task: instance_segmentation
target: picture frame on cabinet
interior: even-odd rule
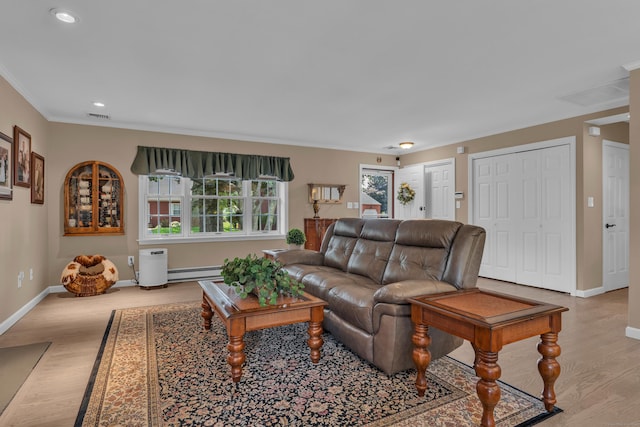
[[[44,157],[32,151],[31,154],[31,171],[32,175],[31,194],[31,203],[36,204],[44,204],[45,182],[44,168],[45,164]]]
[[[0,132],[0,200],[12,200],[12,181],[13,177],[12,168],[13,155],[12,148],[12,138]]]
[[[31,162],[31,135],[16,125],[14,128],[14,147],[13,170],[14,185],[29,188],[31,184],[30,164]]]

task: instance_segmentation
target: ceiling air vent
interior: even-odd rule
[[[576,92],[563,96],[558,99],[585,107],[595,106],[615,102],[628,102],[629,90],[629,78],[623,78],[598,87],[596,87]]]
[[[87,116],[91,118],[103,120],[110,120],[110,116],[106,114],[93,113],[89,112],[88,114],[87,112]]]

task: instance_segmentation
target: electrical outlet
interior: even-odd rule
[[[29,271],[29,279],[32,280],[33,280],[34,276],[33,272],[33,268],[30,268]]]
[[[22,282],[24,278],[25,275],[23,271],[20,271],[18,275],[18,288],[21,288],[22,286]]]
[[[128,266],[130,266],[130,267],[134,265],[134,256],[128,256]]]

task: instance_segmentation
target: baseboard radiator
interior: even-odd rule
[[[217,279],[222,280],[221,271],[222,266],[206,266],[202,267],[195,267],[172,269],[168,269],[168,283],[203,280],[215,280]]]

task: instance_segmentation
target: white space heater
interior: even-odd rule
[[[168,250],[165,248],[155,248],[153,249],[143,249],[139,251],[139,276],[138,281],[140,287],[149,287],[166,285],[168,281]]]

